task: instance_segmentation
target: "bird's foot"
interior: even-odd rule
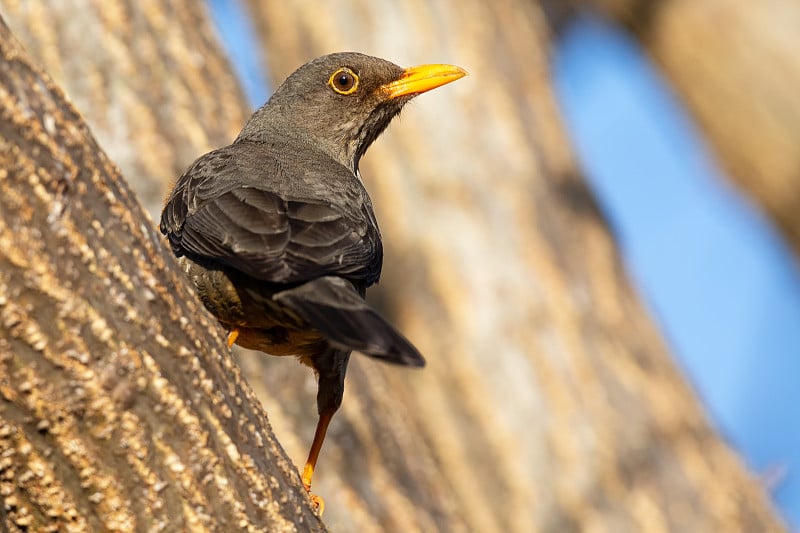
[[[231,348],[236,341],[239,335],[239,330],[237,329],[232,329],[229,333],[227,339],[227,344],[228,348]]]
[[[312,464],[306,464],[301,477],[303,485],[319,515],[322,516],[325,506],[323,498],[317,495],[311,494],[311,479],[313,474],[314,468]]]
[[[325,508],[325,504],[323,498],[315,494],[311,493],[310,483],[303,479],[303,485],[319,515],[322,516]]]
[[[309,492],[309,496],[314,506],[317,511],[319,516],[323,516],[325,505],[323,498],[317,495],[315,495]]]

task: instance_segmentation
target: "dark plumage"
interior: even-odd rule
[[[296,355],[317,372],[319,379],[318,406],[320,420],[302,480],[308,488],[328,422],[341,403],[344,378],[350,353],[353,349],[386,361],[416,367],[425,363],[416,348],[364,301],[365,289],[379,280],[383,255],[381,238],[370,199],[357,172],[360,157],[413,96],[464,76],[464,70],[446,65],[428,65],[405,70],[387,61],[355,53],[338,53],[315,59],[290,75],[265,105],[255,112],[232,144],[199,157],[178,180],[165,205],[160,226],[206,306],[231,333],[228,341],[276,355]]]

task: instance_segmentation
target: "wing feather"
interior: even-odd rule
[[[161,229],[168,237],[175,253],[212,260],[237,269],[252,277],[275,283],[303,282],[325,275],[337,275],[369,286],[379,277],[382,258],[380,237],[368,197],[355,176],[338,198],[329,191],[315,189],[317,196],[299,195],[291,180],[326,179],[326,176],[288,176],[276,159],[262,153],[260,162],[230,154],[236,144],[202,157],[180,178],[162,213]],[[329,165],[334,172],[346,172],[345,168]],[[335,176],[334,183],[341,183],[347,176]]]

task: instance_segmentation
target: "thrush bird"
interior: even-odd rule
[[[379,280],[383,255],[381,238],[371,202],[359,174],[359,161],[367,149],[412,97],[460,78],[467,73],[457,66],[426,65],[404,69],[388,61],[356,53],[337,53],[315,59],[299,68],[282,83],[268,102],[253,114],[232,144],[199,157],[177,181],[162,212],[160,227],[207,308],[229,332],[228,342],[275,355],[294,355],[314,370],[318,378],[317,404],[319,420],[301,479],[309,493],[314,470],[330,419],[341,405],[348,362],[352,350],[399,365],[424,366],[424,360],[416,348],[364,300],[366,289]]]

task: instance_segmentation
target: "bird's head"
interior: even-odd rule
[[[239,139],[264,140],[275,134],[298,137],[309,141],[356,173],[359,160],[371,143],[379,136],[407,102],[414,96],[461,78],[467,74],[463,69],[450,65],[423,65],[405,69],[385,60],[357,53],[336,53],[318,58],[300,67],[285,80],[266,104],[253,115],[239,135]]]

